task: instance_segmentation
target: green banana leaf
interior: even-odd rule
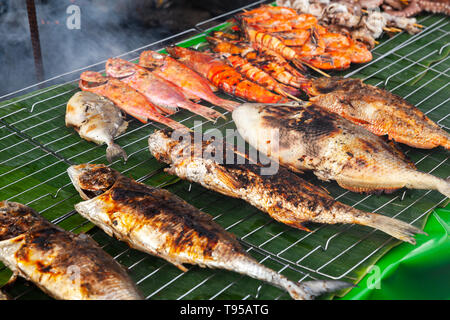
[[[81,200],[65,172],[70,164],[86,163],[106,163],[105,148],[83,140],[70,128],[66,128],[64,122],[65,104],[78,89],[75,81],[32,92],[0,103],[0,198],[30,205],[51,221],[72,232],[88,232],[102,247],[125,267],[146,297],[150,299],[291,299],[283,291],[250,278],[229,271],[204,269],[193,265],[185,273],[161,259],[131,249],[125,244],[110,238],[75,212],[72,206]],[[363,226],[308,224],[311,233],[290,228],[271,219],[265,214],[242,201],[224,196],[166,174],[163,165],[152,157],[147,148],[147,136],[163,125],[149,123],[144,125],[130,118],[129,130],[115,140],[129,155],[127,163],[117,160],[112,164],[113,168],[148,185],[163,186],[214,217],[215,221],[237,236],[250,254],[267,266],[282,273],[294,281],[317,279],[336,279],[358,283],[379,259],[400,242],[383,233]],[[449,19],[441,16],[422,15],[418,22],[427,27],[418,35],[398,34],[391,38],[385,35],[373,52],[374,60],[366,65],[355,65],[344,72],[333,72],[332,75],[348,75],[364,79],[366,83],[384,87],[419,107],[432,119],[449,129],[448,104],[449,95],[448,80],[449,62],[440,50],[446,44],[445,35],[449,30]],[[306,179],[325,188],[340,201],[366,211],[373,211],[409,222],[422,228],[435,207],[445,203],[445,197],[435,191],[419,190],[402,190],[390,195],[361,195],[343,190],[334,182],[322,182],[310,174],[304,174]],[[422,171],[431,172],[436,176],[447,177],[450,171],[448,155],[443,149],[421,150],[400,146]],[[206,122],[200,117],[183,109],[171,117],[190,127],[201,127],[203,132],[214,127],[223,131],[235,128],[229,113],[212,106],[227,116],[227,120],[219,119],[216,123]],[[20,279],[8,287],[8,294],[19,299],[48,299],[46,295],[29,283]],[[205,32],[179,43],[183,46],[202,46],[205,42]],[[441,244],[430,231],[430,236],[416,236],[419,243],[435,242]],[[0,265],[0,283],[6,283],[11,272]],[[397,247],[412,251],[415,247],[408,243]],[[229,24],[224,23],[213,29],[227,28]],[[358,298],[355,288],[348,296]],[[447,214],[443,219],[449,222]]]

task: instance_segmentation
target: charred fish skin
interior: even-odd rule
[[[419,229],[404,222],[378,214],[365,212],[336,201],[323,190],[313,185],[281,166],[276,173],[261,175],[261,164],[248,163],[234,164],[220,164],[203,156],[211,145],[211,141],[202,141],[200,145],[192,139],[181,140],[172,138],[170,131],[159,131],[152,134],[149,138],[149,149],[155,158],[170,165],[166,172],[176,175],[183,179],[197,183],[208,189],[236,198],[244,200],[262,211],[267,213],[274,219],[292,227],[309,231],[302,223],[309,222],[332,224],[340,223],[357,224],[373,227],[399,239],[415,245],[414,235],[423,232]],[[226,157],[225,144],[222,149]]]
[[[400,97],[382,89],[364,83],[359,79],[347,79],[335,77],[324,79],[313,79],[309,93],[313,96],[310,100],[319,106],[331,112],[336,113],[378,135],[388,135],[390,139],[418,148],[429,149],[441,146],[450,151],[450,134],[440,127],[416,107]]]
[[[95,241],[85,234],[75,235],[56,226],[47,221],[31,208],[15,202],[1,201],[0,206],[0,260],[15,273],[34,283],[45,292],[56,299],[75,300],[135,300],[143,299],[134,284],[122,267],[99,247]]]
[[[104,143],[107,144],[106,156],[108,161],[111,162],[118,157],[122,157],[126,162],[127,156],[124,150],[118,145],[114,143],[113,139],[126,131],[128,124],[125,120],[119,108],[114,105],[111,101],[94,93],[82,91],[75,94],[70,98],[67,104],[65,118],[66,127],[74,127],[82,138],[100,145]]]
[[[414,189],[428,189],[437,190],[446,196],[450,198],[450,182],[426,173],[420,172],[412,168],[410,163],[399,157],[399,151],[383,141],[381,138],[335,114],[330,113],[310,103],[291,103],[277,105],[245,104],[236,109],[233,113],[233,119],[241,136],[251,145],[274,160],[291,169],[299,171],[312,170],[319,179],[326,180],[336,180],[341,187],[357,192],[365,192],[370,193],[384,191],[390,192],[403,187]],[[273,135],[274,129],[279,138],[270,140]]]
[[[280,274],[260,264],[244,251],[235,237],[227,232],[212,220],[211,216],[197,209],[166,190],[156,189],[137,182],[103,165],[84,165],[72,166],[68,170],[68,174],[82,197],[89,200],[83,201],[75,206],[76,210],[83,216],[97,225],[110,235],[128,243],[131,247],[164,259],[173,264],[182,270],[187,271],[183,264],[196,264],[202,267],[217,268],[233,271],[259,279],[286,290],[295,299],[310,299],[322,293],[341,289],[350,286],[346,283],[335,281],[315,281],[298,284],[289,280]],[[98,181],[111,181],[115,180],[114,184],[107,183],[100,189]],[[90,181],[96,182],[92,187]],[[96,196],[96,192],[104,192]]]

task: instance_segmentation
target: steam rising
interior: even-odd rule
[[[137,23],[133,22],[130,9],[121,7],[124,2],[119,1],[61,0],[36,0],[36,7],[44,69],[45,73],[45,79],[86,66],[129,51],[171,35],[170,31],[163,28],[145,28]],[[36,83],[33,55],[25,1],[8,0],[0,2],[0,71],[7,77],[0,88],[0,95],[5,94],[32,84]],[[80,29],[68,29],[66,23],[70,15],[66,11],[71,4],[79,7],[81,12],[81,22]]]

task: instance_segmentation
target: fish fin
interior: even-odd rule
[[[391,188],[383,187],[379,188],[375,187],[371,187],[355,186],[345,182],[341,180],[336,179],[336,181],[338,185],[345,189],[349,190],[353,192],[369,194],[379,194],[384,192],[385,193],[389,194],[394,192],[401,188],[399,187],[395,187]]]
[[[407,163],[408,167],[415,170],[416,168],[415,163],[408,158],[399,148],[392,140],[389,140],[385,142],[392,148],[392,150],[397,157],[403,160],[403,161]]]
[[[107,148],[106,151],[106,157],[109,163],[110,162],[111,163],[114,159],[121,156],[124,160],[126,163],[127,159],[127,155],[125,151],[118,145],[112,142],[110,143],[109,143]]]
[[[372,213],[371,214],[361,215],[355,218],[355,222],[359,224],[372,227],[380,230],[398,239],[412,244],[416,244],[416,240],[414,238],[414,234],[427,234],[418,228],[400,220],[378,214]]]
[[[186,267],[181,264],[172,262],[173,265],[174,263],[174,267],[175,266],[179,269],[184,272],[187,272],[188,270]]]
[[[241,188],[242,187],[242,183],[234,177],[228,172],[224,169],[220,167],[216,167],[217,171],[216,169],[217,178],[227,186],[230,188],[235,189]]]
[[[324,280],[316,280],[314,281],[309,281],[303,282],[299,284],[289,286],[287,289],[289,293],[294,299],[301,300],[311,300],[320,295],[337,291],[355,286],[350,283],[342,281]]]
[[[231,112],[243,103],[224,99],[219,98],[219,99],[213,101],[209,101],[212,103],[226,110]]]
[[[274,219],[279,222],[284,224],[307,232],[311,232],[311,230],[304,226],[303,223],[305,221],[299,221],[299,220],[294,214],[292,211],[281,208],[275,205],[267,208],[267,213]]]

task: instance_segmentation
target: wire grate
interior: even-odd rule
[[[83,232],[92,228],[92,224],[76,214],[72,206],[81,200],[66,175],[68,164],[105,162],[105,146],[97,146],[81,139],[76,132],[64,126],[65,104],[77,89],[78,75],[85,70],[102,70],[103,62],[73,71],[32,86],[4,95],[0,99],[15,97],[11,100],[0,102],[0,191],[2,198],[30,205],[51,221],[74,232]],[[239,200],[228,198],[184,181],[180,181],[165,187],[193,205],[213,215],[215,221],[237,236],[247,251],[264,264],[294,280],[322,278],[357,281],[372,262],[398,241],[380,232],[366,227],[350,225],[309,225],[310,233],[290,228],[274,221],[251,206]],[[448,49],[449,19],[441,16],[423,15],[418,22],[427,27],[414,37],[401,32],[390,38],[385,37],[373,51],[374,59],[366,64],[354,67],[340,75],[363,78],[367,83],[385,88],[413,103],[444,128],[450,129],[448,106],[450,95],[448,88],[450,61],[445,53]],[[203,269],[193,266],[185,274],[165,261],[128,248],[125,244],[110,238],[96,227],[89,232],[104,249],[129,270],[131,276],[148,299],[285,299],[290,297],[280,290],[250,278],[220,270]],[[363,210],[381,213],[420,226],[426,215],[446,200],[438,192],[422,190],[401,191],[390,195],[373,196],[361,195],[343,190],[334,183],[320,182],[311,175],[306,175],[307,179],[326,188],[338,200]],[[147,137],[153,130],[162,128],[160,124],[150,123],[143,125],[132,119],[127,131],[116,140],[130,156],[126,164],[118,160],[111,164],[114,168],[144,183],[155,186],[165,186],[167,177],[163,170],[165,166],[152,158],[147,149]],[[207,31],[243,8],[197,24],[196,28],[121,55],[125,60],[135,60],[144,49],[156,50],[175,42],[189,45],[199,43],[204,35],[197,32]],[[419,170],[445,177],[449,176],[450,166],[447,153],[441,149],[419,150],[402,146],[403,151],[416,163]],[[228,120],[220,120],[214,124],[186,111],[180,111],[171,117],[190,127],[201,126],[203,131],[212,128],[226,129],[235,128],[228,112]],[[18,299],[45,298],[41,291],[20,279],[11,289],[10,295]],[[43,84],[51,87],[31,92]],[[258,1],[246,7],[256,6],[265,1]],[[8,272],[3,266],[0,270],[0,275]],[[180,41],[189,36],[194,37],[186,41]]]

